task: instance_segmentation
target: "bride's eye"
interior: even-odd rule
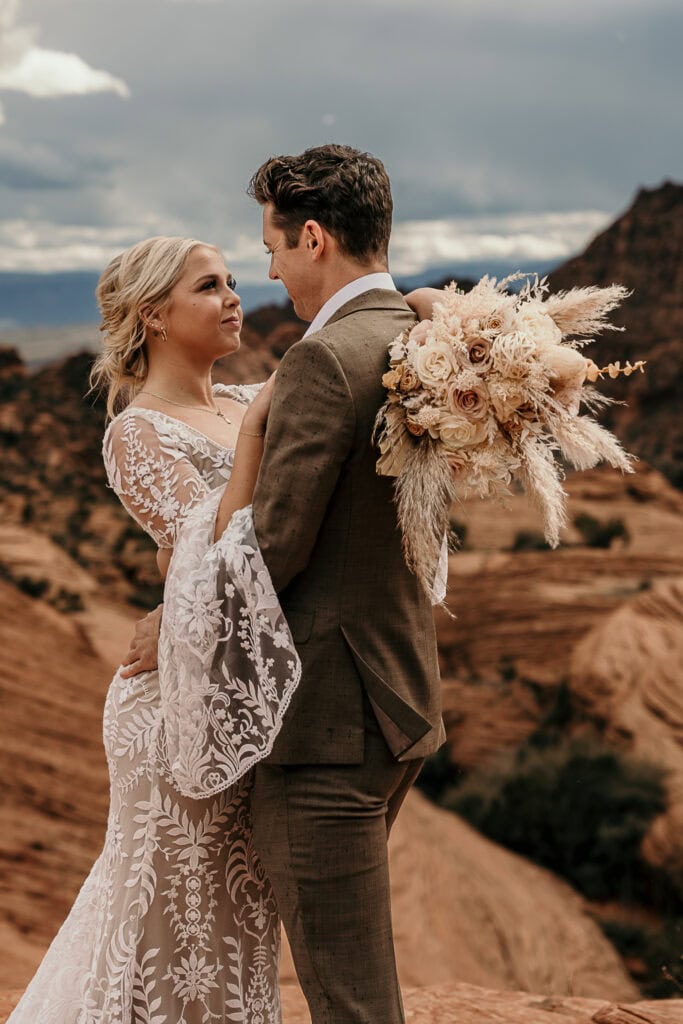
[[[208,290],[216,287],[216,279],[212,278],[203,284],[201,290]]]
[[[227,286],[230,290],[235,291],[237,287],[237,282],[234,276],[231,275],[226,282]]]

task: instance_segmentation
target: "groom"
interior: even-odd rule
[[[253,504],[257,537],[302,661],[302,677],[270,757],[257,767],[253,798],[255,841],[275,893],[314,1024],[399,1024],[404,1021],[393,950],[387,851],[388,831],[423,762],[442,743],[438,665],[431,605],[404,561],[390,479],[377,476],[371,438],[375,416],[384,398],[382,383],[390,341],[414,323],[414,315],[395,288],[386,264],[393,209],[389,181],[381,161],[348,147],[328,144],[295,156],[271,158],[253,175],[249,192],[263,208],[263,238],[271,258],[270,277],[283,281],[299,317],[311,322],[304,338],[287,352],[280,365],[265,440],[265,451]]]

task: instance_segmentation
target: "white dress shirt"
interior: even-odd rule
[[[389,272],[380,272],[364,275],[350,282],[340,289],[327,300],[316,315],[303,336],[306,337],[324,327],[335,312],[352,299],[368,291],[375,289],[380,289],[396,291],[396,286]]]

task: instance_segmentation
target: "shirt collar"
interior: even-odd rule
[[[352,281],[340,289],[327,300],[316,315],[303,336],[306,337],[324,327],[332,316],[344,305],[352,299],[370,290],[377,289],[396,291],[396,286],[389,272],[380,272],[364,275]]]

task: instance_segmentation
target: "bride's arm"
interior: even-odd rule
[[[251,504],[263,454],[265,429],[271,402],[275,373],[271,376],[247,410],[241,424],[236,446],[232,472],[217,511],[214,535],[214,540],[218,540],[223,533],[235,511]]]
[[[156,559],[161,577],[165,580],[170,563],[173,550],[172,548],[158,548],[156,555]]]
[[[434,303],[443,300],[444,294],[442,290],[428,287],[422,287],[414,290],[404,296],[406,302],[415,312],[419,320],[432,319],[432,312]]]

